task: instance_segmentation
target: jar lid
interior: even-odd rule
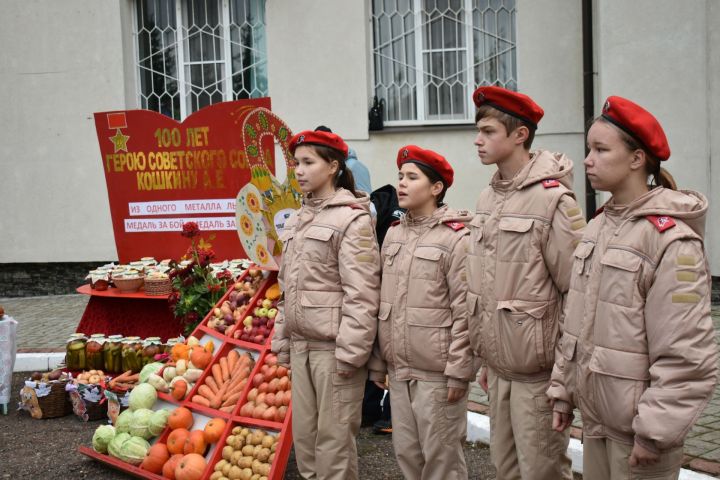
[[[145,340],[145,345],[158,345],[161,343],[160,338],[161,337],[147,337]]]
[[[71,334],[67,341],[67,343],[80,340],[87,340],[87,337],[82,333],[73,333],[75,334]]]
[[[124,339],[123,335],[111,335],[106,338],[111,341],[120,341]]]

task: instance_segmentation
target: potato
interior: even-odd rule
[[[223,477],[223,476],[222,472],[218,471],[216,471],[210,476],[210,480],[218,480]]]
[[[257,431],[252,434],[252,441],[247,443],[249,443],[253,445],[257,445],[262,443],[263,438],[265,435],[262,431]]]
[[[251,445],[246,445],[242,448],[242,452],[244,456],[251,456],[252,458],[254,451],[254,447]]]
[[[226,445],[233,446],[234,449],[234,442],[236,437],[233,435],[229,435],[226,440]]]
[[[241,480],[250,480],[253,474],[252,470],[250,468],[246,468],[242,470],[242,473]]]
[[[253,457],[247,456],[243,456],[238,462],[238,466],[241,468],[250,468],[252,467]]]
[[[236,466],[232,466],[229,471],[228,478],[231,480],[238,480],[242,478],[243,472],[240,468]]]
[[[263,447],[268,448],[272,447],[272,446],[275,442],[275,438],[271,435],[265,435],[261,443]]]
[[[242,436],[248,436],[250,434],[250,430],[247,428],[242,428],[241,433]]]
[[[262,477],[258,474],[253,474],[253,475],[250,480],[259,480],[260,477]]]
[[[253,455],[253,457],[257,458],[258,453],[263,449],[262,445],[260,444],[254,446]]]
[[[277,442],[273,444],[271,448],[271,452],[275,453],[278,443],[279,442]]]
[[[227,460],[223,459],[222,459],[218,462],[217,462],[214,468],[215,471],[221,471],[223,468],[228,462]]]
[[[234,449],[238,451],[242,450],[242,449],[245,445],[245,441],[243,437],[239,436],[235,436],[235,442],[233,445]]]
[[[243,428],[238,426],[233,428],[231,433],[234,435],[238,435],[242,433]]]
[[[100,381],[101,377],[98,375],[92,375],[88,378],[88,382],[91,384],[98,384]]]
[[[266,476],[262,476],[257,480],[268,480],[268,477]]]
[[[234,451],[232,455],[231,460],[232,465],[238,465],[238,463],[241,458],[243,458],[243,455],[241,451]]]
[[[275,453],[271,453],[268,459],[268,463],[271,464],[272,464],[275,458]]]
[[[228,476],[230,471],[233,466],[229,461],[223,468],[222,472],[224,476]]]
[[[222,453],[222,458],[228,461],[230,461],[232,454],[235,450],[230,446],[228,445],[223,448]]]
[[[259,461],[263,462],[267,462],[269,457],[271,453],[269,449],[270,448],[261,448],[260,450],[255,456]]]

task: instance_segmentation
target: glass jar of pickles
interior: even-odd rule
[[[169,338],[163,345],[164,351],[167,355],[171,355],[172,348],[175,344],[179,343],[179,339],[177,338]]]
[[[103,346],[103,355],[105,367],[104,370],[108,373],[122,373],[122,343],[123,339],[122,335],[111,335],[106,340]]]
[[[69,370],[86,370],[86,349],[87,337],[82,333],[76,333],[71,335],[66,344],[66,365]]]
[[[105,370],[103,352],[103,348],[106,338],[104,334],[92,334],[86,344],[86,369],[91,370]]]
[[[159,337],[146,337],[143,347],[142,354],[142,362],[143,366],[155,361],[155,355],[163,353],[162,345]]]
[[[123,343],[121,353],[122,361],[121,363],[123,371],[131,371],[134,373],[139,373],[143,366],[141,357],[142,355],[143,343],[140,337],[134,336],[126,337]]]

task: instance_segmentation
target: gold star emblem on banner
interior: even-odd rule
[[[115,135],[108,139],[113,142],[114,146],[114,153],[121,151],[127,152],[128,151],[127,147],[127,143],[130,137],[122,133],[120,129],[117,129]]]

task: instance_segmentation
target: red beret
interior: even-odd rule
[[[481,86],[474,91],[473,96],[473,101],[478,108],[483,105],[487,105],[519,119],[536,129],[539,122],[544,114],[544,110],[532,100],[529,96],[503,88],[494,86]]]
[[[345,158],[347,158],[348,152],[348,146],[341,137],[331,132],[307,130],[299,133],[292,137],[288,148],[293,155],[297,147],[301,145],[321,145],[335,149],[341,152]]]
[[[436,172],[442,179],[447,189],[453,184],[454,172],[448,161],[442,155],[430,150],[426,150],[414,145],[407,145],[399,150],[397,158],[397,165],[399,169],[404,163],[411,162],[417,163],[425,166]]]
[[[670,156],[670,148],[665,134],[660,124],[652,114],[640,106],[629,100],[618,96],[609,96],[605,102],[602,112],[602,117],[618,127],[640,142],[649,153],[660,160],[667,160]]]

